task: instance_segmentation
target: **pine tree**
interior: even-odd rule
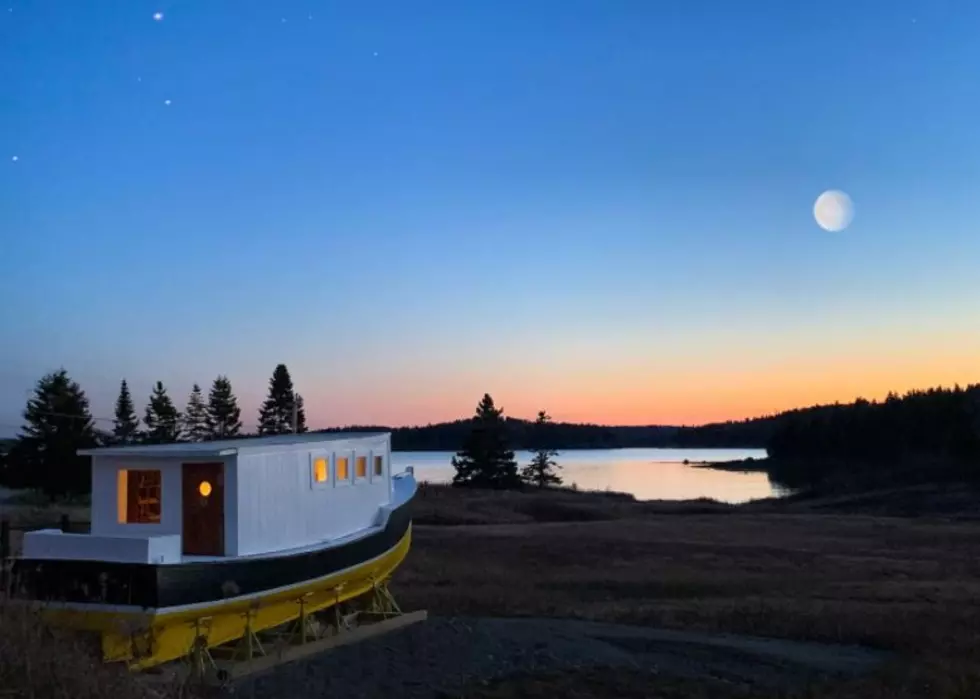
[[[181,427],[180,414],[173,403],[162,383],[158,381],[155,385],[145,412],[144,421],[147,427],[145,439],[148,443],[162,444],[179,441],[181,436]]]
[[[241,412],[234,394],[230,380],[224,376],[218,376],[214,381],[210,390],[206,412],[208,439],[215,439],[229,438],[238,436],[242,427],[240,418]]]
[[[521,482],[513,452],[507,445],[503,409],[497,409],[489,395],[485,394],[476,410],[476,414],[472,421],[471,431],[464,441],[463,448],[451,459],[456,472],[453,479],[453,486],[464,486],[503,489],[518,488]]]
[[[526,483],[540,487],[551,485],[560,485],[562,480],[554,470],[561,468],[554,459],[558,452],[550,448],[547,432],[547,426],[552,421],[545,411],[539,411],[532,433],[535,450],[532,460],[522,471],[522,480]]]
[[[90,457],[78,457],[77,450],[98,446],[98,442],[85,393],[76,382],[71,380],[64,368],[41,377],[36,386],[33,396],[28,402],[23,414],[25,422],[17,441],[8,457],[10,467],[16,471],[21,486],[39,488],[52,498],[67,494],[79,494],[91,492]]]
[[[190,442],[201,442],[209,437],[207,409],[204,402],[200,386],[195,383],[189,396],[182,422],[184,435]]]
[[[296,432],[300,433],[304,433],[308,431],[306,420],[303,397],[297,393],[295,398],[297,406],[296,416],[297,414],[297,423]]]
[[[260,435],[272,435],[289,433],[293,431],[293,406],[296,399],[291,378],[287,368],[283,363],[276,366],[270,381],[268,397],[260,408],[258,430]],[[302,420],[305,431],[305,411]],[[297,407],[303,407],[301,401]]]
[[[115,416],[113,426],[113,441],[122,444],[129,444],[138,441],[140,437],[140,424],[126,380],[122,379],[120,386],[120,391],[115,406]]]

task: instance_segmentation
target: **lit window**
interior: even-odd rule
[[[349,461],[348,457],[336,457],[336,477],[338,481],[344,481],[348,480],[350,476],[349,471]]]
[[[383,469],[384,461],[382,456],[374,456],[374,476],[383,476]]]
[[[209,497],[212,491],[212,487],[209,481],[204,480],[200,483],[199,488],[199,492],[204,498]]]
[[[119,523],[142,524],[160,524],[162,510],[161,503],[162,481],[160,470],[119,470],[117,476],[117,513]]]
[[[328,476],[327,459],[323,457],[319,457],[314,460],[314,468],[313,473],[315,482],[322,483],[326,481]]]
[[[355,460],[355,477],[358,479],[362,479],[367,477],[367,456],[357,456]]]

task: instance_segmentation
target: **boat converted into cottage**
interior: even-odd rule
[[[365,594],[387,579],[407,554],[411,534],[409,506],[417,488],[412,472],[391,473],[390,433],[337,433],[292,434],[208,442],[106,447],[80,452],[92,458],[91,533],[73,534],[49,529],[25,533],[22,556],[14,564],[15,596],[39,602],[54,623],[101,632],[104,659],[145,667],[186,655],[195,642],[215,646]]]

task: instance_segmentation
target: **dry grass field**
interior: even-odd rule
[[[701,503],[631,503],[629,498],[595,494],[539,494],[463,493],[433,488],[418,504],[420,514],[510,523],[461,526],[416,526],[413,553],[396,580],[397,593],[405,606],[426,608],[435,614],[561,616],[697,630],[732,632],[791,639],[863,644],[896,651],[897,658],[874,677],[807,690],[812,697],[980,697],[980,522],[813,512],[813,504],[741,508]],[[474,696],[659,696],[644,689],[663,685],[661,696],[745,696],[745,688],[716,686],[709,682],[694,690],[690,682],[591,671],[578,678],[570,676],[515,678],[496,687],[476,690]]]
[[[691,630],[732,632],[780,638],[866,645],[894,651],[896,657],[873,676],[806,687],[793,696],[809,699],[836,697],[872,699],[921,697],[959,699],[980,697],[980,523],[968,519],[882,516],[795,503],[732,507],[709,502],[639,503],[624,495],[562,491],[539,493],[470,492],[429,485],[416,502],[413,550],[391,586],[404,609],[425,608],[433,615],[570,617]],[[505,697],[773,697],[771,691],[716,681],[679,679],[650,672],[581,671],[512,677],[472,688],[464,696],[487,699]],[[7,642],[0,644],[0,677],[6,697],[66,696],[63,676],[55,692],[28,692],[25,648],[39,648],[33,630],[2,620]],[[140,689],[113,685],[114,697],[145,696]],[[76,660],[90,684],[92,661]],[[34,645],[16,642],[18,633],[28,633]],[[81,688],[74,696],[96,696]]]

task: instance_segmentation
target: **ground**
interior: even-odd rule
[[[707,503],[631,503],[628,498],[565,493],[548,496],[467,493],[435,488],[417,503],[422,522],[441,510],[447,523],[453,516],[515,523],[454,526],[417,525],[412,553],[394,583],[402,604],[439,614],[574,617],[689,630],[730,632],[793,639],[864,645],[894,651],[896,657],[870,678],[835,683],[811,696],[980,697],[980,524],[971,518],[975,492],[944,486],[910,494],[900,491],[823,502],[767,503],[738,509]],[[859,510],[886,511],[912,499],[923,512],[930,498],[939,500],[946,514],[914,517],[860,515]],[[542,685],[541,677],[514,679],[505,686],[518,697],[534,686],[542,697],[558,691],[570,678],[558,676]],[[594,696],[622,695],[625,677],[615,672],[615,686],[605,687],[593,672],[590,682],[598,687]],[[474,696],[496,696],[480,688]]]
[[[637,503],[627,496],[575,492],[488,493],[429,486],[416,501],[413,549],[391,585],[403,608],[430,610],[430,636],[407,636],[400,652],[422,652],[446,641],[446,626],[456,618],[474,620],[482,636],[504,633],[491,617],[573,618],[703,633],[726,632],[790,640],[856,644],[890,653],[878,670],[852,679],[815,679],[794,687],[739,681],[711,674],[683,676],[649,667],[591,667],[588,661],[557,668],[546,663],[498,664],[482,679],[463,683],[453,696],[480,697],[762,697],[963,698],[980,696],[980,524],[975,518],[976,493],[946,486],[832,499],[734,507],[703,501],[684,503]],[[315,676],[316,661],[297,665],[288,672]],[[372,659],[362,657],[349,672],[369,673]],[[254,687],[275,687],[268,678]]]

